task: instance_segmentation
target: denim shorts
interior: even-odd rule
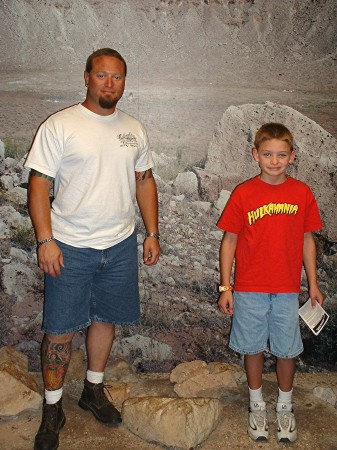
[[[303,350],[303,345],[300,332],[298,308],[299,308],[298,293],[292,293],[274,294],[251,292],[234,292],[234,311],[229,346],[238,353],[252,355],[268,350],[268,342],[270,352],[274,355],[281,358],[293,358],[299,355]]]
[[[46,334],[55,335],[67,334],[88,327],[93,321],[117,324],[131,324],[139,321],[140,313],[138,282],[138,271],[137,236],[135,232],[131,236],[116,245],[104,250],[98,250],[90,248],[78,248],[56,241],[63,253],[64,265],[59,276],[53,278],[49,275],[45,274],[45,296],[43,326],[43,330]]]

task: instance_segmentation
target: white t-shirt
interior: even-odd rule
[[[135,202],[136,188],[135,171],[144,171],[154,166],[145,129],[139,121],[118,109],[110,116],[97,115],[80,104],[77,104],[51,115],[39,128],[26,162],[25,166],[55,178],[54,195],[51,213],[53,236],[63,242],[76,247],[88,247],[98,249],[105,249],[122,241],[132,234],[135,224]]]

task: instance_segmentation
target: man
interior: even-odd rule
[[[65,425],[65,416],[62,409],[62,388],[70,360],[72,339],[77,330],[87,328],[86,342],[88,366],[84,387],[79,403],[80,407],[93,413],[96,419],[105,424],[115,426],[121,422],[121,415],[104,394],[103,376],[114,338],[115,324],[133,323],[139,320],[140,312],[138,286],[137,240],[135,230],[135,199],[137,200],[146,230],[143,248],[145,265],[155,265],[160,255],[158,223],[158,205],[156,185],[151,170],[153,163],[145,130],[140,122],[115,107],[124,93],[127,66],[122,56],[115,50],[105,48],[96,51],[88,57],[84,77],[87,92],[85,101],[58,112],[48,118],[39,128],[25,165],[31,169],[28,194],[30,214],[37,240],[38,265],[45,272],[45,301],[43,327],[45,333],[41,348],[41,356],[45,395],[41,425],[35,438],[34,450],[53,450],[59,447],[59,430]],[[54,199],[50,207],[49,192],[54,181]]]

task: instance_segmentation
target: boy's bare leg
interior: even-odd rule
[[[250,389],[259,389],[262,384],[263,360],[263,352],[253,355],[244,355],[244,364],[246,372],[248,385]]]
[[[88,369],[94,372],[104,372],[106,365],[107,361],[111,351],[112,345],[115,335],[115,325],[101,322],[93,322],[88,329],[87,334],[86,343],[88,359]]]
[[[294,377],[296,369],[296,359],[294,358],[287,359],[278,357],[277,360],[276,371],[278,383],[279,388],[284,392],[288,392],[292,390],[293,386]]]

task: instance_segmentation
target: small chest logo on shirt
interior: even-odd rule
[[[128,133],[122,133],[117,136],[121,144],[121,147],[137,147],[137,137],[130,132]]]
[[[275,214],[279,214],[296,215],[300,206],[292,204],[286,203],[275,203],[271,202],[247,213],[249,225],[254,224],[257,220],[261,219],[265,216],[271,216]]]

